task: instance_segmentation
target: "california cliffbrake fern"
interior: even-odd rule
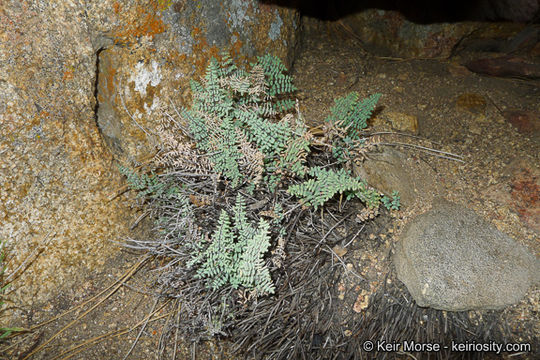
[[[132,190],[137,191],[137,198],[144,198],[149,197],[154,198],[158,198],[166,192],[168,188],[164,182],[159,181],[157,175],[152,172],[150,176],[144,173],[140,174],[128,167],[120,165],[118,168],[121,174],[125,176],[128,184]]]
[[[211,335],[222,334],[234,323],[236,314],[231,312],[249,308],[255,298],[273,295],[278,285],[280,289],[291,263],[288,253],[304,245],[295,242],[293,234],[297,234],[296,221],[303,219],[301,207],[296,203],[297,199],[306,207],[321,208],[338,194],[358,199],[367,206],[358,218],[367,221],[377,215],[381,202],[386,208],[395,209],[399,206],[399,196],[386,197],[371,188],[361,179],[353,177],[345,165],[363,149],[362,132],[380,96],[376,94],[362,101],[356,92],[337,100],[326,121],[326,131],[322,142],[315,142],[313,133],[309,131],[300,113],[298,103],[289,98],[295,87],[280,60],[269,55],[261,57],[247,69],[239,69],[226,55],[221,62],[211,59],[202,80],[190,82],[194,101],[190,108],[175,109],[176,117],[166,114],[157,130],[161,143],[149,171],[138,173],[126,167],[119,167],[131,188],[136,190],[152,209],[158,241],[130,241],[130,247],[148,251],[167,262],[158,281],[166,295],[179,298],[194,299],[194,305],[186,307],[192,319],[191,327],[201,329]],[[330,148],[340,162],[328,164]]]
[[[212,164],[214,172],[231,181],[233,189],[244,181],[257,184],[265,171],[268,175],[279,168],[287,167],[294,173],[302,172],[302,163],[306,156],[299,156],[300,152],[308,150],[299,139],[305,138],[306,128],[299,125],[292,115],[278,117],[294,107],[294,102],[286,96],[296,90],[290,77],[284,73],[286,69],[278,58],[267,55],[259,58],[249,71],[238,69],[226,55],[221,65],[216,59],[212,58],[202,82],[192,81],[193,103],[191,109],[182,109],[180,114],[188,126],[186,135],[194,140],[196,146],[201,152],[200,156],[207,156]],[[169,147],[163,151],[162,158],[174,152],[177,159],[183,156]],[[176,166],[182,168],[182,161],[176,161]]]
[[[379,94],[374,94],[365,99],[361,99],[358,93],[352,92],[335,100],[335,103],[330,110],[330,114],[326,119],[326,131],[325,135],[329,143],[331,144],[334,157],[340,161],[344,162],[356,156],[357,150],[362,147],[361,133],[367,126],[367,120],[370,118],[381,95]]]
[[[231,285],[235,289],[242,287],[250,291],[256,291],[257,295],[274,294],[274,286],[271,279],[269,270],[266,266],[263,258],[270,245],[269,224],[262,218],[256,228],[248,222],[246,211],[245,202],[241,195],[238,195],[233,212],[233,224],[226,211],[222,209],[217,227],[211,238],[201,242],[201,246],[208,242],[207,248],[201,248],[189,265],[198,265],[197,276],[201,278],[206,278],[211,289],[217,290],[227,285]]]
[[[349,199],[355,196],[365,203],[369,208],[377,207],[381,201],[387,209],[397,209],[399,206],[399,197],[396,191],[393,195],[392,199],[385,196],[381,196],[377,191],[369,187],[366,182],[350,175],[348,171],[344,169],[340,169],[336,171],[319,167],[312,167],[308,173],[312,178],[302,183],[290,186],[288,190],[291,194],[299,197],[302,203],[308,206],[312,206],[316,209],[337,194],[345,194]]]

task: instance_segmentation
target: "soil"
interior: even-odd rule
[[[424,160],[433,168],[448,200],[472,209],[538,256],[540,252],[538,237],[538,172],[540,140],[537,132],[520,133],[504,119],[504,110],[519,110],[539,114],[540,85],[538,81],[482,77],[470,72],[461,63],[479,54],[461,53],[449,59],[388,59],[366,52],[359,41],[339,27],[308,21],[304,43],[292,70],[304,118],[314,127],[322,123],[335,98],[356,90],[363,97],[376,93],[382,93],[378,113],[397,112],[415,116],[418,120],[418,136],[423,137],[416,144],[429,146],[463,156],[464,163],[432,156],[418,149],[400,149],[410,157]],[[76,308],[114,283],[145,255],[125,251],[121,256],[108,260],[103,271],[88,275],[78,287],[60,293],[54,302],[43,308],[36,308],[26,314],[23,325],[30,327],[74,308],[74,312],[37,329],[32,333],[14,339],[16,351],[5,349],[7,359],[22,359],[57,334],[53,340],[30,359],[123,359],[138,336],[141,327],[133,327],[154,309],[154,298],[147,282],[153,277],[152,266],[146,265],[109,296],[88,314],[84,314],[95,302]],[[391,269],[388,258],[403,226],[412,217],[429,209],[431,203],[423,201],[405,208],[391,218],[388,214],[374,226],[368,227],[344,257],[345,261],[344,272],[353,270],[369,281],[360,286],[354,277],[343,276],[336,286],[336,294],[342,306],[341,316],[346,318],[348,314],[361,314],[369,302],[369,296],[385,282],[384,275]],[[540,330],[540,289],[536,287],[519,303],[506,309],[501,313],[516,341],[537,341]],[[164,318],[149,323],[141,334],[129,358],[134,359],[158,358],[161,341],[160,336],[169,325],[167,321],[176,303],[171,303],[156,313]],[[178,347],[176,359],[231,359],[226,343],[206,343],[195,348],[185,344]],[[67,351],[92,339],[124,329],[133,329],[115,337],[110,336],[90,346],[82,346],[72,352]],[[173,359],[172,341],[166,340],[162,358]],[[391,125],[382,122],[376,130],[392,130]],[[63,330],[78,315],[80,319],[72,326]],[[182,336],[177,334],[180,345]],[[158,303],[155,310],[164,304]]]

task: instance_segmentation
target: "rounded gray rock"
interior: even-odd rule
[[[518,302],[525,294],[530,286],[540,283],[540,262],[521,245],[505,234],[496,229],[470,210],[444,200],[438,200],[430,211],[418,216],[408,224],[397,246],[393,259],[399,279],[404,283],[419,306],[451,311],[490,309],[498,309]]]

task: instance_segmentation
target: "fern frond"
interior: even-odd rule
[[[391,197],[385,196],[383,196],[381,200],[386,209],[391,210],[398,210],[400,206],[400,197],[398,192],[397,191],[393,191],[391,195]]]
[[[145,198],[147,197],[158,198],[167,192],[169,188],[164,182],[160,181],[157,175],[152,172],[150,176],[146,174],[140,174],[131,168],[120,165],[119,164],[118,168],[121,174],[125,176],[127,180],[129,187],[133,190],[138,191],[137,198]]]
[[[333,155],[339,162],[348,162],[357,155],[365,155],[367,150],[363,145],[360,137],[363,131],[367,126],[367,121],[371,116],[374,109],[380,97],[380,94],[374,94],[361,101],[357,92],[352,92],[344,96],[336,99],[334,105],[330,111],[330,115],[326,118],[325,125],[325,134],[326,142],[331,146]]]
[[[260,219],[257,233],[248,241],[244,250],[238,267],[237,276],[239,283],[248,288],[252,288],[256,289],[258,294],[273,294],[275,289],[270,274],[269,270],[265,265],[263,257],[270,246],[269,225],[264,219]]]
[[[255,185],[259,183],[263,176],[265,155],[249,142],[246,135],[238,128],[236,128],[237,134],[237,138],[239,142],[239,150],[242,155],[239,161],[239,166],[242,173],[246,176],[250,183]]]
[[[269,97],[275,97],[284,94],[288,94],[297,90],[295,86],[293,85],[291,77],[285,74],[286,68],[279,58],[268,54],[258,58],[257,64],[263,68],[269,84],[268,93]]]
[[[208,280],[208,285],[211,289],[216,290],[224,286],[229,285],[236,289],[240,287],[250,290],[256,290],[258,295],[272,294],[274,289],[269,270],[264,261],[264,256],[270,247],[269,224],[261,219],[257,228],[253,227],[248,221],[247,217],[245,201],[242,196],[238,194],[233,211],[234,224],[231,224],[230,218],[226,211],[222,210],[216,230],[210,239],[210,243],[205,250],[199,249],[190,262],[190,266],[198,265],[197,276]]]
[[[197,271],[198,278],[207,278],[209,287],[216,290],[228,283],[230,279],[230,275],[234,267],[233,254],[231,250],[234,244],[234,236],[231,230],[230,217],[223,209],[218,222],[218,226],[211,238],[211,243],[201,256],[204,261]]]
[[[304,177],[307,171],[307,167],[306,163],[308,154],[309,154],[313,136],[307,129],[304,123],[299,123],[294,130],[290,130],[297,136],[291,136],[287,142],[284,151],[280,154],[278,167],[286,171],[288,171],[300,177]]]
[[[380,196],[376,191],[369,188],[365,182],[357,178],[353,177],[344,169],[340,169],[336,171],[318,167],[310,168],[309,175],[313,177],[302,183],[290,186],[288,192],[293,195],[299,197],[302,203],[307,206],[312,206],[316,209],[337,194],[347,193],[351,196],[356,196],[370,207],[378,206],[380,200]]]
[[[218,142],[215,144],[216,150],[215,154],[211,156],[215,172],[223,175],[232,181],[232,186],[236,187],[242,179],[243,177],[239,167],[239,162],[241,158],[241,154],[238,147],[239,142],[237,138],[237,132],[233,121],[229,118],[223,118],[221,124]]]
[[[347,95],[336,99],[334,105],[330,110],[331,114],[327,117],[326,122],[331,124],[336,128],[342,131],[344,135],[349,137],[354,140],[358,140],[362,130],[367,127],[367,121],[370,117],[381,95],[379,94],[374,94],[367,98],[362,100],[359,99],[359,94],[355,92],[352,92]]]

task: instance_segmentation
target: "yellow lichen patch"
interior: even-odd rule
[[[117,2],[116,1],[113,5],[113,10],[115,14],[119,14],[122,8],[121,4],[120,4]]]
[[[105,72],[107,75],[105,81],[107,92],[110,96],[111,95],[114,93],[114,77],[116,73],[116,69],[110,65],[109,66],[106,72]]]
[[[71,128],[66,128],[63,138],[63,143],[67,153],[73,161],[79,161],[83,164],[87,164],[102,159],[107,159],[110,155],[106,149],[102,144],[102,140],[96,127],[85,126],[81,129]]]

